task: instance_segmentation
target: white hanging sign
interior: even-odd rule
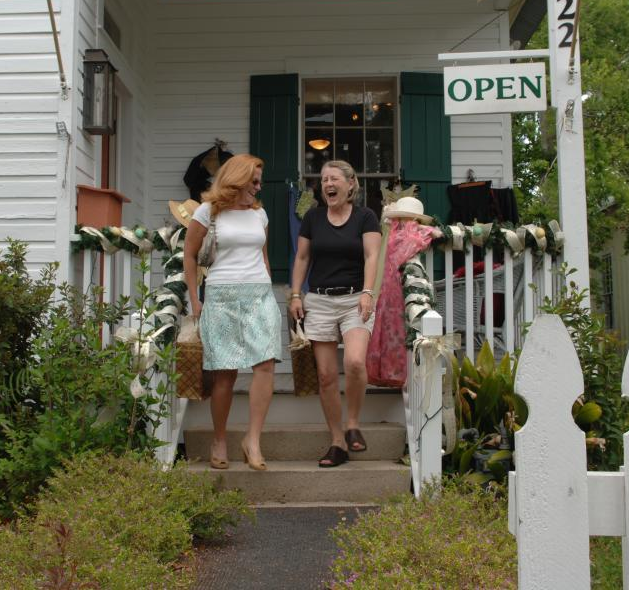
[[[446,115],[544,111],[547,107],[545,62],[521,64],[500,64],[454,67],[444,67],[444,95]]]

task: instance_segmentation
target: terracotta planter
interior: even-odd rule
[[[120,226],[122,223],[122,207],[123,203],[127,203],[131,200],[112,189],[102,189],[86,185],[77,185],[77,224],[99,228],[110,226]]]

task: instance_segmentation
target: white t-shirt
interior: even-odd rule
[[[209,270],[206,280],[206,284],[272,283],[264,262],[263,249],[266,239],[266,234],[265,230],[268,224],[268,218],[263,208],[258,209],[234,210],[224,210],[216,217],[217,254],[216,258]],[[210,225],[210,207],[208,203],[202,203],[195,211],[192,217],[206,228]]]

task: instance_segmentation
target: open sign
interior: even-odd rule
[[[491,65],[444,68],[444,95],[446,115],[465,114],[543,111],[547,107],[545,62],[524,64],[497,64]]]

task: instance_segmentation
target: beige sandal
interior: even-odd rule
[[[247,463],[250,468],[258,471],[262,471],[267,470],[267,466],[265,462],[264,458],[259,462],[252,461],[249,455],[249,451],[246,444],[245,439],[243,439],[241,443],[241,447],[243,452],[244,462]]]
[[[220,469],[224,470],[229,468],[229,462],[227,459],[223,459],[216,457],[213,453],[213,444],[211,447],[211,451],[210,464],[212,468],[216,469]]]

